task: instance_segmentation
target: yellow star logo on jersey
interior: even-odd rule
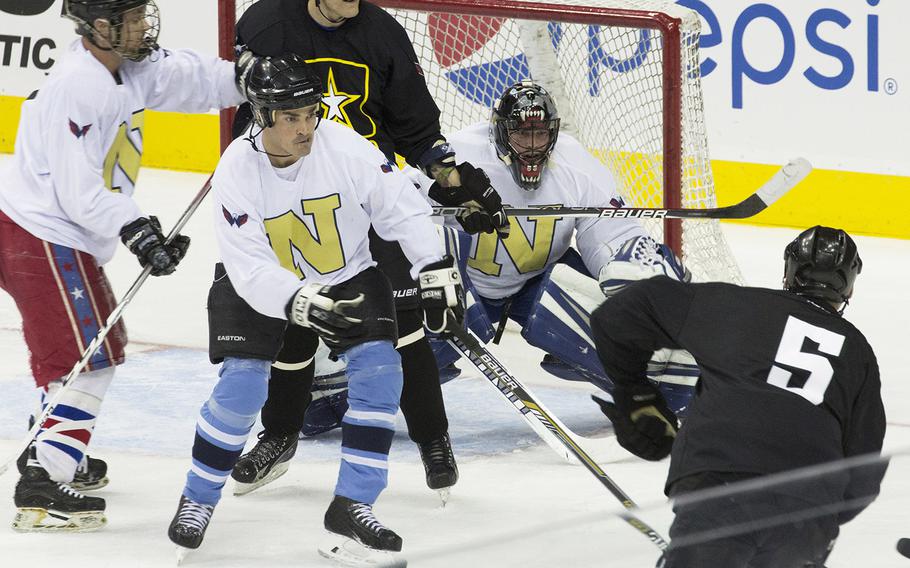
[[[332,68],[329,67],[327,82],[327,89],[323,97],[322,103],[326,110],[325,118],[337,122],[341,123],[351,128],[354,128],[344,108],[348,104],[352,103],[361,98],[361,95],[345,93],[338,90],[336,84]]]

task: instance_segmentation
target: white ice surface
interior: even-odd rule
[[[400,420],[392,455],[391,482],[375,509],[380,519],[403,536],[410,566],[582,566],[653,567],[657,549],[612,514],[622,510],[616,500],[581,467],[564,463],[539,441],[514,410],[475,372],[444,386],[453,441],[462,475],[445,510],[424,483],[422,466]],[[174,565],[174,551],[165,534],[183,483],[198,407],[209,394],[216,369],[207,363],[205,297],[216,253],[212,235],[210,207],[208,201],[185,230],[194,240],[187,258],[173,277],[150,280],[125,313],[130,336],[129,361],[118,371],[93,438],[93,454],[108,461],[112,483],[97,494],[107,499],[109,525],[97,533],[74,535],[18,534],[0,527],[0,566],[114,567]],[[202,548],[186,560],[183,566],[329,566],[314,549],[322,534],[322,516],[331,496],[337,469],[339,434],[302,442],[290,472],[274,484],[240,499],[225,493]],[[903,367],[910,313],[910,297],[906,291],[910,242],[858,237],[858,243],[865,265],[848,318],[864,331],[878,354],[889,425],[886,448],[910,447],[910,383]],[[618,451],[605,421],[587,397],[592,387],[552,379],[536,367],[540,356],[511,330],[493,351],[575,431],[590,437],[583,445],[630,496],[648,509],[641,515],[665,536],[672,517],[661,492],[667,463],[646,463]],[[845,526],[828,567],[910,567],[893,549],[897,539],[910,533],[907,458],[893,462],[880,497],[859,519]],[[0,456],[5,459],[21,435],[35,400],[18,315],[9,297],[0,292]],[[725,225],[724,230],[750,285],[779,286],[782,248],[798,231]],[[139,199],[145,210],[171,226],[203,182],[205,176],[145,169],[139,185]],[[107,269],[119,297],[140,271],[134,258],[122,249]],[[11,472],[0,478],[0,520],[13,517],[12,490],[17,476]]]

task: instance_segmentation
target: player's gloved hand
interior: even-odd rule
[[[624,243],[609,262],[601,268],[598,278],[602,292],[608,299],[633,282],[657,276],[663,275],[682,282],[688,282],[692,279],[690,273],[667,245],[658,243],[652,238],[648,236],[639,236],[628,240]]]
[[[251,70],[258,57],[244,46],[239,45],[235,47],[235,83],[241,95],[245,98],[247,97],[247,81]]]
[[[613,424],[617,440],[622,447],[645,460],[658,461],[669,455],[678,430],[677,418],[669,409],[657,388],[647,383],[643,383],[630,386],[616,386],[612,394],[614,403],[592,394],[593,399]]]
[[[173,273],[179,263],[185,255],[190,243],[190,237],[177,234],[170,244],[165,244],[166,237],[162,234],[159,220],[151,215],[149,218],[142,217],[124,226],[120,232],[121,240],[138,259],[142,267],[151,266],[151,275],[156,276],[167,275]]]
[[[503,239],[509,234],[510,224],[503,208],[500,196],[492,186],[488,177],[484,171],[465,162],[455,167],[459,185],[446,186],[438,181],[433,184],[428,193],[430,198],[444,206],[468,208],[467,213],[458,216],[457,220],[468,234],[474,234],[482,232],[490,233],[496,230]]]
[[[353,338],[362,334],[362,311],[361,306],[365,297],[362,293],[355,294],[339,286],[333,286],[316,283],[310,283],[299,289],[291,298],[286,307],[286,311],[289,321],[297,325],[314,329],[330,346],[340,340]]]
[[[450,325],[463,325],[464,313],[464,292],[459,271],[454,259],[448,255],[441,260],[425,266],[419,275],[420,305],[424,313],[423,323],[425,328],[430,332],[439,334],[444,332]]]

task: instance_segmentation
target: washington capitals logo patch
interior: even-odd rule
[[[93,124],[88,124],[84,126],[80,126],[71,119],[69,121],[69,127],[71,132],[77,139],[82,137],[86,135]]]
[[[391,163],[390,162],[386,162],[380,166],[382,172],[387,173],[391,173],[394,169]]]
[[[232,214],[223,206],[222,207],[223,214],[226,220],[231,226],[235,226],[240,227],[246,223],[248,219],[248,214],[241,214],[236,216]]]

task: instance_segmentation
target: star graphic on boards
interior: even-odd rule
[[[84,290],[81,289],[75,286],[71,292],[70,290],[70,294],[73,296],[74,300],[77,300],[84,299]]]
[[[361,95],[350,94],[339,91],[336,85],[332,68],[329,68],[326,91],[321,102],[328,109],[324,118],[342,123],[353,128],[353,127],[344,109],[345,106],[361,98]]]

